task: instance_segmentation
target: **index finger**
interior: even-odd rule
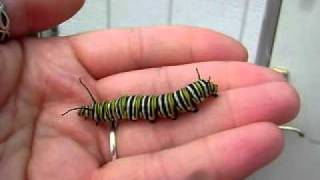
[[[180,26],[172,26],[168,27],[139,28],[129,29],[119,29],[90,33],[69,38],[77,56],[81,62],[94,77],[98,79],[102,78],[111,74],[133,70],[146,68],[184,64],[195,62],[199,62],[221,60],[246,61],[248,56],[245,48],[237,41],[220,33],[208,29]]]

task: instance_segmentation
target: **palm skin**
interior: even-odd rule
[[[299,108],[299,99],[295,91],[282,76],[267,69],[245,63],[247,56],[245,49],[237,42],[218,33],[202,29],[186,27],[159,27],[137,29],[104,31],[85,34],[71,37],[41,40],[25,39],[10,42],[0,46],[1,81],[0,102],[0,176],[9,179],[223,179],[242,179],[272,160],[280,153],[283,145],[283,135],[274,124],[282,124],[294,118]],[[203,78],[211,76],[219,86],[219,98],[209,99],[200,106],[197,114],[188,113],[182,115],[175,121],[161,119],[154,124],[143,121],[121,123],[118,129],[118,145],[120,159],[111,162],[108,147],[108,124],[96,126],[93,120],[84,120],[74,112],[62,117],[61,114],[70,108],[91,102],[90,97],[77,80],[80,76],[98,99],[111,99],[122,95],[143,94],[158,94],[176,90],[197,79],[195,67],[198,67]]]
[[[208,177],[220,179],[243,178],[255,169],[268,162],[280,152],[282,145],[282,137],[276,127],[267,123],[253,123],[261,121],[283,123],[293,118],[298,110],[298,100],[294,91],[281,76],[266,69],[240,62],[214,61],[214,59],[224,60],[233,59],[240,61],[247,57],[241,46],[234,41],[219,34],[205,30],[183,27],[163,27],[137,30],[117,30],[93,33],[67,38],[44,40],[25,39],[22,43],[12,42],[1,47],[3,67],[1,98],[1,152],[2,156],[0,173],[13,179],[27,176],[31,179],[85,179],[103,177],[113,177],[121,179],[125,177],[152,179],[187,179],[191,177]],[[219,98],[207,100],[201,107],[198,114],[184,114],[177,121],[159,120],[155,125],[144,122],[122,122],[118,130],[120,159],[111,163],[108,149],[107,126],[95,126],[94,121],[84,121],[73,112],[61,118],[62,113],[68,108],[90,103],[90,97],[77,80],[80,76],[86,81],[89,87],[99,99],[108,99],[128,94],[157,94],[175,90],[196,79],[195,67],[199,68],[202,76],[211,76],[220,85]],[[110,37],[130,37],[135,38],[138,33],[144,37],[144,53],[137,59],[131,57],[136,53],[136,47],[122,49],[123,53],[115,54],[123,46],[131,43],[120,41],[107,44]],[[218,176],[216,171],[224,171],[220,164],[227,162],[230,169],[226,172],[220,172]],[[182,164],[192,161],[188,166],[177,167],[177,162]],[[188,45],[193,47],[193,57],[190,56]],[[183,38],[188,36],[193,39],[191,44]],[[229,53],[217,53],[215,46],[221,51],[229,51]],[[161,40],[147,38],[161,35]],[[252,154],[260,154],[259,160]],[[155,47],[145,46],[156,43]],[[215,153],[219,158],[212,159]],[[165,51],[176,52],[171,55]],[[224,161],[216,163],[221,157]],[[161,54],[161,60],[155,53]],[[115,70],[116,65],[123,65]],[[207,159],[202,164],[198,161]],[[209,46],[214,48],[207,52]],[[242,162],[234,163],[240,158]],[[165,41],[172,46],[164,45]],[[109,47],[115,45],[118,49]],[[161,65],[176,65],[166,67]],[[106,62],[111,66],[104,66]],[[232,152],[233,147],[238,150]],[[244,152],[240,157],[239,152]],[[108,59],[103,57],[109,55]]]

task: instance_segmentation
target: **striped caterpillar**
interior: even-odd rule
[[[201,103],[205,99],[210,96],[217,97],[218,86],[210,81],[210,76],[208,80],[201,79],[198,69],[196,69],[198,80],[177,91],[170,93],[160,95],[142,96],[138,95],[132,96],[123,96],[113,100],[97,102],[86,85],[79,79],[81,84],[87,91],[92,99],[93,103],[89,105],[85,105],[67,110],[67,111],[61,115],[63,116],[72,111],[77,110],[79,116],[95,120],[97,125],[102,121],[108,122],[113,125],[117,125],[119,120],[124,119],[134,120],[141,119],[147,120],[154,123],[158,117],[168,118],[173,120],[178,117],[178,113],[185,112],[198,112],[197,104]]]

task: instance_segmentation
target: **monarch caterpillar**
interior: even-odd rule
[[[77,110],[79,116],[95,120],[97,125],[102,121],[108,122],[115,126],[120,119],[127,119],[131,120],[144,119],[154,123],[158,117],[173,119],[178,118],[178,113],[185,112],[197,112],[198,110],[196,105],[200,103],[209,96],[217,97],[218,85],[211,82],[209,76],[208,80],[201,79],[198,69],[196,69],[198,80],[177,91],[170,93],[160,95],[142,96],[138,95],[132,96],[123,96],[113,100],[107,101],[97,102],[88,88],[79,78],[81,84],[87,91],[92,99],[93,103],[89,105],[85,105],[67,110],[67,111],[61,115],[63,116],[71,111]]]

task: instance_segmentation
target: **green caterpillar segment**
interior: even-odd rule
[[[171,93],[159,95],[143,96],[139,95],[133,96],[123,96],[113,100],[98,102],[96,101],[87,87],[85,87],[93,100],[93,104],[89,105],[85,105],[78,108],[69,109],[64,115],[73,110],[78,110],[78,115],[87,118],[94,119],[97,124],[101,121],[117,124],[119,120],[124,119],[132,120],[143,119],[154,123],[158,117],[173,119],[177,118],[179,113],[186,112],[198,112],[197,104],[201,103],[205,99],[210,96],[217,97],[218,86],[210,81],[210,76],[208,81],[200,78],[200,75],[197,70],[199,79],[183,88]],[[80,79],[81,84],[84,86]]]
[[[204,95],[203,90],[200,84],[198,83],[200,82],[195,82],[193,85],[193,88],[194,86],[196,91],[199,95],[200,99],[201,102],[201,100]]]
[[[156,96],[151,96],[149,99],[147,104],[149,104],[149,106],[147,105],[146,117],[147,116],[149,117],[146,119],[152,122],[154,122],[156,120],[157,116],[156,111],[157,113],[159,109],[158,102],[158,97]]]
[[[133,109],[134,107],[134,113],[133,120],[137,120],[138,118],[142,118],[141,107],[142,109],[142,100],[143,96],[136,96],[134,103]]]
[[[127,97],[125,95],[124,97],[120,97],[120,103],[119,107],[120,105],[120,110],[121,118],[125,119],[129,118],[128,117],[126,110]]]
[[[175,101],[174,100],[173,93],[169,93],[166,97],[165,95],[166,99],[166,109],[168,109],[168,117],[171,119],[176,119],[177,117],[177,111],[175,107],[176,107]]]

